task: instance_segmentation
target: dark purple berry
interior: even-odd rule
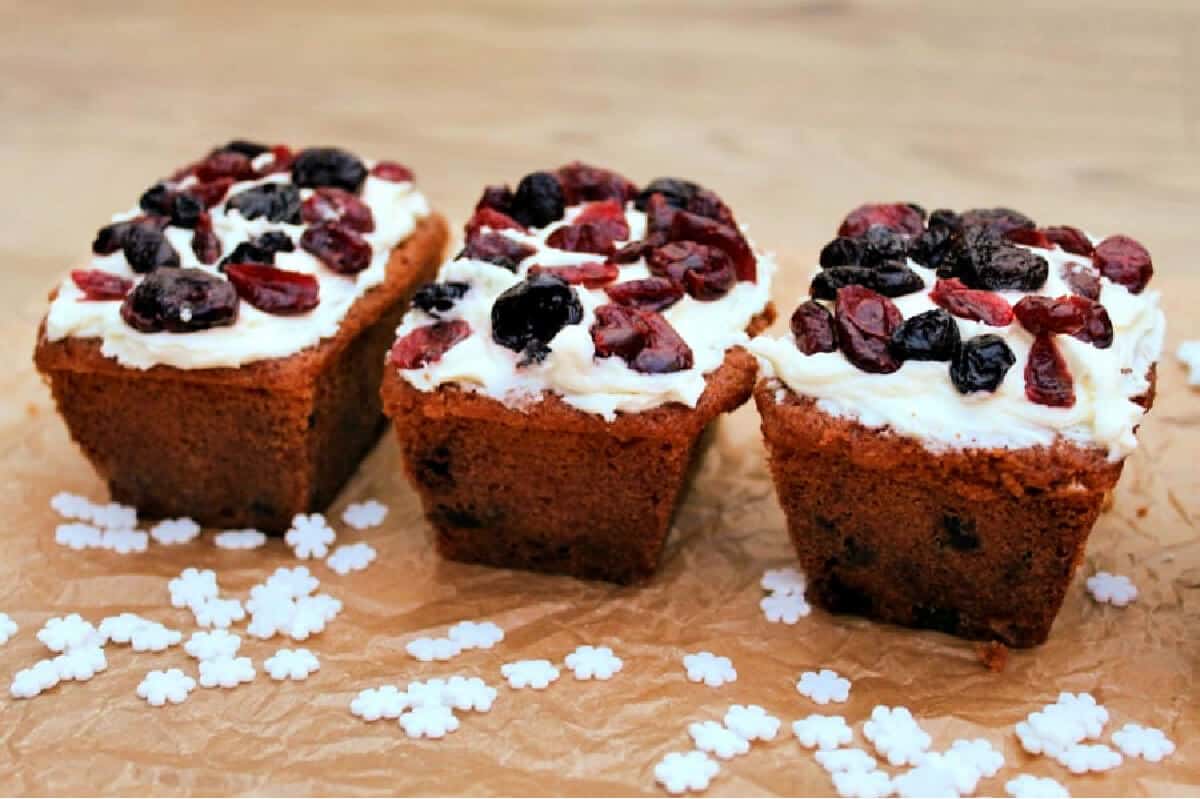
[[[837,339],[833,315],[822,305],[813,301],[806,301],[797,307],[790,319],[790,326],[797,348],[806,355],[837,351]]]
[[[271,149],[269,146],[247,140],[235,139],[224,145],[215,149],[214,152],[231,152],[240,154],[250,159],[253,159]]]
[[[907,250],[907,237],[881,225],[874,225],[868,229],[861,239],[861,245],[862,249],[859,263],[864,266],[876,266],[889,261],[904,261]]]
[[[820,266],[824,268],[851,265],[860,265],[863,249],[861,240],[848,237],[837,237],[824,246],[820,254],[819,261]]]
[[[292,163],[292,180],[296,187],[305,188],[315,188],[330,186],[343,189],[352,193],[358,192],[367,175],[367,168],[357,157],[343,150],[336,148],[321,147],[304,149]]]
[[[963,212],[960,216],[962,226],[988,229],[1002,236],[1013,230],[1022,229],[1033,229],[1037,227],[1032,219],[1012,209],[998,207],[987,209],[973,209]]]
[[[523,363],[540,362],[550,351],[548,344],[564,326],[578,324],[583,316],[582,306],[574,290],[564,280],[549,274],[539,274],[514,285],[497,297],[491,311],[492,333],[493,339],[502,346],[524,355]]]
[[[665,177],[652,180],[635,198],[635,207],[639,210],[646,211],[648,200],[652,194],[661,194],[669,206],[680,209],[686,209],[689,203],[698,193],[702,189],[699,185],[691,181],[678,178]]]
[[[185,268],[158,269],[145,277],[126,297],[121,308],[121,314],[126,323],[140,332],[149,333],[165,331],[178,333],[189,332],[233,324],[237,319],[238,296],[233,284],[202,269]]]
[[[445,282],[441,283],[431,282],[423,285],[415,292],[411,302],[414,306],[435,317],[451,310],[458,300],[462,298],[469,289],[469,284],[458,282]]]
[[[1015,363],[1015,355],[1002,338],[993,334],[982,334],[968,340],[959,348],[951,362],[950,375],[953,383],[959,392],[965,394],[982,391],[993,392],[1000,386],[1009,370]]]
[[[508,185],[493,185],[485,187],[484,191],[476,206],[476,211],[486,208],[499,212],[507,216],[510,212],[513,200],[513,193]]]
[[[320,222],[306,228],[300,239],[300,247],[318,259],[328,268],[341,274],[355,274],[367,268],[371,264],[372,248],[359,232],[339,222]]]
[[[205,209],[201,200],[189,194],[172,190],[166,184],[159,182],[149,189],[140,197],[139,206],[148,213],[168,217],[171,224],[188,229],[194,228]]]
[[[294,186],[286,183],[268,182],[252,187],[229,198],[226,207],[239,211],[248,220],[265,218],[269,221],[291,224],[301,224],[301,200],[299,190]]]
[[[146,225],[161,231],[169,224],[169,219],[155,215],[146,215],[123,221],[113,223],[101,228],[97,233],[92,246],[93,253],[100,255],[108,255],[123,249],[131,231],[138,226]]]
[[[172,267],[179,266],[180,260],[178,253],[167,239],[163,231],[153,224],[138,224],[129,229],[124,241],[123,252],[132,270],[139,273],[151,272],[160,267]]]
[[[957,324],[952,316],[944,310],[934,309],[906,319],[893,333],[890,345],[893,354],[902,360],[943,361],[950,361],[960,344],[960,336]]]
[[[222,268],[226,265],[232,263],[251,263],[271,265],[275,263],[276,254],[280,252],[293,252],[296,246],[294,241],[285,233],[281,231],[268,231],[257,237],[239,243],[229,255],[222,259]]]
[[[890,262],[875,268],[863,266],[841,266],[827,268],[816,275],[810,285],[810,293],[814,298],[830,300],[835,299],[838,289],[850,285],[859,285],[867,287],[887,297],[899,297],[919,291],[925,287],[921,277],[900,262]]]
[[[900,368],[902,361],[889,351],[889,344],[893,334],[904,318],[891,300],[863,286],[851,285],[838,290],[835,311],[835,324],[839,346],[849,361],[862,371],[881,374],[894,372]]]
[[[562,218],[565,211],[565,200],[562,188],[557,177],[548,172],[535,172],[525,176],[520,182],[514,195],[509,215],[520,224],[527,227],[542,228]]]
[[[487,232],[469,236],[463,249],[455,256],[455,260],[464,259],[480,260],[489,262],[515,272],[520,262],[536,252],[535,248],[511,238],[499,232]]]
[[[1049,267],[1045,259],[1029,250],[1014,245],[1005,240],[1002,235],[988,228],[967,228],[954,237],[949,260],[952,264],[954,275],[970,288],[996,291],[1007,290],[1032,292],[1040,289],[1047,279]]]

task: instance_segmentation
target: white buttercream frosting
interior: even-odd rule
[[[239,303],[237,322],[228,326],[184,333],[142,333],[125,324],[120,315],[121,301],[87,301],[69,276],[63,279],[46,317],[46,337],[53,342],[67,337],[100,338],[102,353],[128,367],[147,368],[160,364],[185,369],[236,367],[258,360],[290,356],[335,334],[354,302],[386,279],[386,267],[393,249],[411,235],[418,220],[430,213],[425,197],[409,182],[394,182],[367,176],[358,197],[372,210],[376,230],[362,235],[372,248],[370,266],[354,275],[336,274],[298,246],[305,225],[291,225],[259,218],[251,221],[225,206],[228,199],[257,184],[290,181],[290,175],[282,173],[233,184],[222,203],[209,210],[215,233],[221,241],[223,255],[230,253],[239,243],[273,229],[286,232],[297,245],[293,252],[278,252],[274,263],[278,268],[315,275],[319,283],[319,303],[312,311],[297,315],[275,315],[258,310],[245,301]],[[198,268],[220,275],[217,264],[200,264],[191,246],[193,230],[170,226],[164,233],[180,257],[180,266]],[[122,251],[105,256],[91,254],[89,262],[76,268],[98,269],[138,281],[144,276],[133,273]],[[143,213],[137,207],[113,217],[114,222],[130,219]],[[301,199],[308,199],[313,189],[300,189]],[[179,185],[185,189],[195,178],[189,178]]]
[[[486,261],[466,259],[448,261],[441,269],[438,281],[469,283],[470,289],[441,320],[467,320],[473,333],[452,348],[438,362],[399,373],[419,390],[430,391],[443,384],[453,384],[488,395],[513,407],[525,407],[547,391],[558,395],[569,405],[612,421],[618,412],[639,412],[673,402],[695,407],[706,387],[705,376],[720,366],[729,347],[748,344],[747,325],[766,307],[776,266],[773,256],[757,253],[757,277],[755,282],[741,281],[719,300],[702,302],[687,295],[660,313],[693,350],[693,365],[691,369],[663,374],[643,374],[632,369],[619,357],[597,358],[590,332],[597,307],[611,302],[603,290],[574,286],[584,311],[580,324],[567,325],[549,342],[550,352],[542,362],[518,367],[521,355],[492,340],[491,311],[495,299],[504,291],[524,279],[530,265],[558,266],[605,261],[604,256],[558,250],[547,246],[546,239],[558,228],[572,222],[584,206],[574,206],[557,222],[526,234],[506,229],[503,234],[536,248],[536,253],[522,260],[515,273]],[[398,331],[399,337],[436,320],[416,307],[408,312]],[[647,216],[628,203],[626,212],[631,241],[643,238]],[[650,276],[643,259],[621,267],[617,283]]]
[[[1024,369],[1034,337],[1016,321],[1002,328],[956,318],[963,341],[985,332],[1002,336],[1017,358],[995,393],[962,394],[952,385],[947,362],[908,361],[890,375],[861,372],[839,352],[804,355],[795,345],[794,336],[756,338],[750,345],[767,374],[774,376],[799,395],[816,399],[818,408],[834,416],[853,418],[871,428],[884,428],[918,439],[930,450],[969,448],[1021,448],[1051,444],[1059,437],[1080,445],[1105,448],[1111,461],[1120,459],[1136,448],[1135,430],[1145,410],[1133,400],[1149,391],[1148,373],[1161,351],[1166,326],[1157,292],[1149,289],[1137,295],[1102,276],[1100,302],[1106,308],[1115,330],[1112,346],[1104,350],[1065,334],[1054,338],[1073,375],[1076,403],[1070,408],[1047,407],[1026,398]],[[1062,276],[1062,266],[1070,261],[1091,265],[1091,259],[1059,250],[1028,248],[1049,261],[1049,276],[1043,288],[1030,293],[1056,297],[1072,293]],[[925,280],[926,290],[892,300],[906,319],[937,307],[927,294],[936,282],[936,273],[909,260],[908,265]],[[997,292],[1015,305],[1027,292]]]

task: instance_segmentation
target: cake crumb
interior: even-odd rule
[[[1009,650],[1003,643],[996,641],[989,641],[982,643],[976,643],[975,648],[978,659],[989,671],[996,673],[1004,672],[1008,662]]]
[[[1139,518],[1145,518],[1149,512],[1149,508],[1146,506],[1142,506],[1136,509],[1136,516]]]

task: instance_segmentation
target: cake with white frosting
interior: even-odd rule
[[[446,242],[445,224],[429,208],[407,168],[394,162],[369,162],[338,148],[293,149],[235,140],[152,185],[132,208],[99,229],[87,261],[67,274],[53,294],[34,355],[71,433],[108,482],[115,499],[138,506],[145,515],[189,516],[213,525],[283,530],[295,513],[319,509],[328,503],[382,429],[377,389],[388,340],[414,287],[432,276]]]
[[[464,249],[440,270],[437,283],[420,289],[399,330],[384,380],[385,408],[396,424],[408,469],[437,533],[440,551],[449,558],[626,582],[651,575],[658,562],[678,495],[699,434],[714,417],[745,402],[752,387],[756,367],[743,348],[769,318],[774,259],[753,247],[727,206],[712,192],[684,179],[661,178],[640,189],[617,173],[576,163],[552,172],[532,172],[514,190],[500,186],[487,188],[466,228]]]
[[[853,210],[822,254],[808,294],[792,316],[789,336],[758,338],[750,344],[765,372],[756,393],[776,485],[814,600],[828,608],[863,613],[890,621],[1025,646],[1045,641],[1105,497],[1118,480],[1124,459],[1137,446],[1136,429],[1150,405],[1165,326],[1157,292],[1146,288],[1154,270],[1148,251],[1125,235],[1098,239],[1069,226],[1040,227],[1022,214],[1004,208],[926,212],[908,204],[877,204]]]

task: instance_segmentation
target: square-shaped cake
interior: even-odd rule
[[[434,275],[448,239],[444,220],[431,212],[407,168],[393,162],[368,162],[340,149],[323,147],[299,150],[235,140],[151,186],[132,210],[119,214],[97,233],[88,262],[68,275],[55,290],[38,335],[35,358],[71,434],[107,483],[115,500],[136,506],[144,516],[187,516],[209,526],[285,531],[296,513],[323,509],[333,498],[385,427],[378,394],[384,357],[411,292]]]
[[[658,179],[641,188],[614,172],[577,163],[525,176],[514,191],[506,186],[488,187],[466,227],[465,247],[439,271],[438,282],[419,290],[397,336],[383,384],[385,411],[394,421],[408,472],[436,532],[438,550],[449,559],[629,583],[655,572],[700,434],[715,417],[747,401],[758,369],[743,345],[771,319],[770,288],[775,262],[754,249],[720,197],[688,180]]]
[[[1082,557],[1088,535],[1137,440],[1134,433],[1153,399],[1154,373],[1165,327],[1156,292],[1145,290],[1153,269],[1148,251],[1126,235],[1097,239],[1069,226],[1040,227],[1020,213],[1003,208],[929,214],[913,204],[880,204],[853,210],[822,254],[808,293],[791,318],[791,334],[783,338],[760,337],[751,344],[765,371],[755,394],[776,487],[813,601],[826,608],[1023,647],[1044,642]]]

